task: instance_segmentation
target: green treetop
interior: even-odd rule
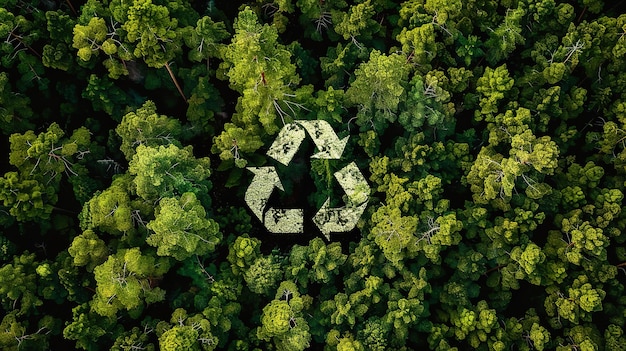
[[[91,199],[84,204],[83,209],[79,217],[81,221],[81,227],[84,229],[96,228],[102,231],[115,235],[123,233],[129,233],[133,231],[136,223],[143,224],[141,218],[140,209],[136,205],[137,201],[131,201],[130,193],[130,189],[132,185],[132,178],[126,175],[122,175],[115,178],[110,186],[102,192],[96,192]]]
[[[353,337],[342,337],[337,345],[337,351],[363,351],[365,350],[363,345],[360,341],[356,340],[355,341]]]
[[[524,44],[525,40],[522,34],[522,21],[526,13],[523,9],[518,7],[517,9],[508,9],[502,23],[496,29],[487,28],[490,37],[484,44],[491,49],[486,56],[488,62],[493,65],[507,58],[515,49],[517,44]]]
[[[72,308],[72,320],[68,322],[63,331],[63,335],[66,339],[76,341],[76,347],[84,350],[93,351],[98,350],[101,345],[105,335],[115,333],[120,329],[114,316],[108,317],[102,316],[90,310],[89,303],[85,303]]]
[[[438,48],[436,42],[437,40],[435,30],[436,26],[432,23],[426,23],[411,29],[404,27],[401,32],[397,35],[396,39],[400,42],[402,50],[405,56],[407,61],[414,62],[419,65],[425,65],[425,67],[430,67],[430,63],[437,55]]]
[[[88,24],[84,25],[77,24],[74,28],[73,48],[78,49],[78,57],[84,61],[89,61],[92,57],[98,55],[103,44],[106,48],[108,44],[104,44],[105,40],[107,39],[108,29],[104,18],[94,17],[90,19]],[[108,47],[104,52],[113,53]]]
[[[593,312],[603,311],[603,303],[606,293],[603,289],[594,287],[589,281],[587,275],[579,275],[572,283],[570,287],[565,291],[561,291],[555,286],[551,286],[546,289],[549,294],[545,301],[546,311],[549,316],[558,316],[564,320],[568,320],[575,325],[579,323],[580,320],[585,321],[591,321]]]
[[[340,273],[340,267],[346,262],[347,256],[341,252],[341,246],[337,242],[326,245],[321,238],[315,238],[310,241],[308,246],[294,246],[291,251],[289,259],[290,265],[288,269],[286,277],[294,279],[300,284],[305,287],[311,282],[328,284],[332,281],[333,277]]]
[[[417,239],[415,245],[417,249],[424,252],[425,256],[434,262],[441,262],[440,252],[447,246],[451,246],[459,244],[462,238],[459,232],[462,230],[463,226],[462,222],[456,218],[456,213],[449,213],[436,218],[428,217],[426,221],[426,227],[416,233]]]
[[[411,87],[408,93],[406,103],[406,109],[399,114],[398,122],[408,131],[412,132],[416,132],[421,129],[423,125],[433,127],[450,128],[453,122],[451,118],[454,114],[454,104],[449,103],[450,95],[443,87],[448,82],[448,78],[443,75],[437,75],[438,72],[434,72],[423,77],[417,73],[411,80]]]
[[[332,22],[333,16],[333,11],[347,7],[347,3],[343,0],[331,0],[320,2],[317,0],[301,0],[296,2],[296,6],[300,9],[301,13],[300,18],[300,22],[304,27],[304,32],[307,37],[310,37],[314,40],[319,41],[323,40],[323,34],[325,33],[330,37],[335,37],[336,35],[333,30]]]
[[[299,96],[291,87],[297,85],[300,79],[296,72],[296,66],[291,61],[291,53],[286,47],[278,42],[278,35],[274,27],[259,24],[257,16],[251,9],[247,8],[240,12],[234,24],[235,34],[231,42],[223,51],[221,55],[224,61],[220,64],[220,68],[229,79],[231,87],[242,94],[237,105],[237,112],[233,117],[233,122],[240,127],[245,129],[254,125],[262,127],[266,134],[275,134],[280,128],[280,122],[286,123],[286,117],[295,118],[296,111],[304,107],[298,101]]]
[[[376,50],[372,50],[368,61],[360,65],[355,72],[355,79],[346,92],[345,97],[348,106],[356,106],[358,111],[355,122],[363,129],[373,129],[380,132],[385,129],[388,123],[396,120],[398,104],[405,99],[405,87],[403,83],[408,77],[410,67],[403,56],[396,54],[386,55]]]
[[[519,246],[514,247],[510,255],[511,259],[517,263],[520,267],[504,270],[505,274],[512,271],[516,279],[525,279],[534,284],[539,285],[541,280],[541,271],[536,268],[545,261],[546,256],[536,244],[530,241],[523,249]]]
[[[118,335],[113,344],[110,351],[120,351],[133,350],[133,348],[148,351],[155,351],[155,345],[151,342],[150,333],[152,332],[151,328],[147,324],[143,328],[135,327],[122,333]]]
[[[283,277],[283,270],[280,263],[278,261],[272,254],[268,256],[261,256],[255,259],[248,269],[244,274],[244,279],[246,282],[249,289],[254,293],[268,296],[272,294]]]
[[[90,153],[90,131],[83,127],[74,131],[70,137],[64,137],[65,133],[57,123],[52,123],[46,131],[37,135],[30,130],[23,134],[13,134],[9,139],[11,144],[10,163],[19,169],[21,173],[26,174],[35,179],[48,181],[52,179],[56,185],[59,181],[58,176],[64,173],[71,176],[77,176],[83,167],[74,163],[74,157],[81,159],[86,154]]]
[[[153,201],[166,197],[178,196],[188,192],[194,192],[198,198],[203,199],[202,206],[209,206],[207,194],[211,184],[208,178],[211,173],[209,158],[194,158],[192,146],[180,148],[172,143],[167,146],[151,147],[140,145],[136,148],[136,152],[129,164],[129,174],[135,175],[134,182],[136,186],[137,195],[144,199]]]
[[[29,321],[24,321],[20,320],[18,311],[12,311],[4,315],[0,323],[0,349],[9,351],[30,350],[44,350],[49,349],[50,345],[49,334],[53,331],[55,322],[51,316],[46,315],[39,319],[38,325],[30,325]]]
[[[9,139],[11,146],[9,157],[9,163],[17,168],[19,172],[7,172],[0,180],[0,198],[13,216],[22,221],[40,217],[47,218],[57,200],[57,192],[61,182],[62,174],[72,177],[83,176],[87,168],[75,161],[80,161],[91,152],[90,132],[84,127],[75,130],[69,138],[64,137],[64,133],[58,124],[54,123],[49,126],[47,130],[37,135],[31,129],[23,134],[12,134]]]
[[[42,54],[42,61],[45,66],[67,71],[74,65],[73,55],[69,47],[73,40],[72,29],[75,24],[75,19],[62,11],[48,11],[45,13],[47,21],[47,28],[50,34],[51,42],[45,45]]]
[[[537,323],[533,323],[530,331],[528,335],[528,339],[532,342],[533,347],[538,350],[541,351],[545,348],[550,340],[550,334],[548,330],[542,326]]]
[[[358,339],[361,340],[366,348],[373,351],[384,351],[388,349],[389,339],[387,335],[390,329],[390,325],[386,323],[381,319],[377,317],[370,317],[364,324],[363,328],[358,331]]]
[[[555,350],[558,351],[567,351],[574,347],[578,348],[581,350],[587,351],[598,350],[603,341],[600,333],[595,325],[591,323],[586,323],[582,325],[577,325],[565,331],[564,336],[564,341],[562,338],[558,338],[559,344]]]
[[[38,276],[35,271],[38,264],[35,260],[35,254],[26,252],[19,256],[14,256],[13,261],[0,267],[0,299],[4,311],[16,310],[18,315],[22,315],[30,313],[32,309],[43,304],[37,293]]]
[[[614,324],[610,324],[606,329],[604,333],[605,347],[606,350],[616,350],[621,351],[626,349],[626,337],[624,337],[624,332],[622,328]]]
[[[502,65],[494,69],[487,67],[482,77],[477,80],[476,90],[481,96],[479,104],[481,109],[475,111],[475,119],[480,120],[486,118],[488,122],[498,110],[498,102],[504,98],[506,93],[513,87],[514,81],[511,77],[505,65]]]
[[[0,199],[4,208],[8,209],[8,213],[13,217],[19,221],[27,221],[39,218],[49,218],[49,217],[58,198],[55,190],[53,186],[42,183],[36,180],[26,178],[17,172],[7,172],[0,180]]]
[[[231,268],[234,274],[240,274],[248,269],[257,258],[261,256],[260,249],[261,240],[255,238],[251,238],[246,234],[237,237],[234,242],[229,245],[229,253],[227,259],[231,264]]]
[[[401,265],[400,261],[407,255],[407,251],[413,251],[414,247],[409,247],[411,243],[415,241],[414,233],[416,232],[418,220],[416,216],[403,216],[397,207],[381,206],[372,216],[373,227],[369,235],[370,239],[375,241],[378,246],[382,249],[385,256],[391,263],[397,266]]]
[[[217,349],[219,340],[211,333],[211,323],[202,314],[188,315],[184,309],[179,308],[173,311],[170,321],[170,325],[164,322],[160,322],[157,326],[157,333],[160,333],[159,338],[159,348],[162,350],[200,350],[209,351]],[[160,330],[167,329],[164,331]]]
[[[510,135],[511,141],[510,158],[505,158],[491,147],[482,147],[466,178],[471,187],[475,201],[480,203],[499,198],[505,202],[510,200],[516,187],[516,182],[520,182],[529,198],[538,199],[550,192],[551,188],[545,183],[541,183],[545,175],[551,175],[556,168],[559,151],[555,143],[547,136],[536,138],[529,129],[521,128],[525,130],[520,134]]]
[[[390,325],[393,333],[395,340],[406,340],[409,336],[409,330],[417,321],[424,311],[425,307],[420,299],[416,298],[406,298],[401,294],[394,290],[392,290],[387,303],[387,312],[384,318],[385,322]]]
[[[601,260],[606,260],[607,255],[606,248],[609,244],[609,238],[604,234],[602,229],[592,226],[589,222],[582,219],[583,214],[581,210],[575,210],[564,216],[558,216],[557,219],[562,218],[561,222],[559,226],[564,234],[564,242],[568,245],[563,249],[563,253],[569,262],[578,265],[582,264],[584,260],[590,257],[597,257]]]
[[[122,140],[122,144],[119,149],[124,153],[127,160],[131,161],[135,154],[135,150],[138,145],[143,145],[152,147],[156,147],[162,145],[174,144],[180,146],[178,141],[181,136],[182,129],[179,121],[164,115],[157,114],[156,109],[156,105],[151,101],[146,101],[140,108],[123,116],[122,120],[115,130]]]
[[[112,2],[110,8],[106,8],[98,1],[89,1],[83,8],[83,13],[76,24],[73,29],[73,41],[72,46],[77,49],[78,63],[83,66],[93,67],[95,63],[94,58],[99,57],[101,52],[108,57],[101,62],[108,70],[110,78],[117,79],[123,75],[129,75],[129,71],[125,62],[133,59],[133,46],[125,40],[126,31],[119,26],[122,19],[118,19],[117,12],[119,7],[123,7],[117,2]],[[124,6],[124,11],[128,11],[128,6]],[[125,22],[126,16],[123,17]]]
[[[311,337],[307,321],[304,317],[304,310],[308,308],[311,302],[311,298],[306,295],[300,295],[296,285],[292,282],[284,281],[279,286],[274,300],[264,307],[261,317],[261,325],[257,330],[257,337],[262,340],[272,341],[277,350],[282,351],[294,350],[299,351],[307,349],[310,345]]]
[[[224,131],[219,135],[214,138],[211,152],[218,153],[221,160],[226,161],[233,160],[236,166],[242,168],[247,165],[247,154],[251,154],[260,148],[263,144],[260,134],[259,128],[255,126],[250,126],[244,129],[232,123],[226,123],[224,126]]]
[[[359,40],[364,39],[371,39],[373,34],[375,34],[381,28],[373,17],[376,12],[374,4],[369,0],[365,1],[351,6],[347,13],[338,11],[332,13],[332,21],[334,25],[334,30],[345,39],[351,39],[356,45],[360,46]]]
[[[97,284],[96,289],[91,305],[95,312],[103,316],[115,316],[119,310],[128,310],[130,314],[136,316],[140,313],[146,304],[162,301],[165,297],[165,291],[158,287],[154,287],[154,283],[168,271],[170,265],[168,260],[164,258],[156,258],[151,255],[143,255],[138,248],[119,250],[116,254],[109,256],[106,262],[94,268],[95,279]]]
[[[223,22],[214,22],[209,16],[204,16],[197,21],[195,28],[190,26],[185,28],[184,36],[183,38],[186,46],[191,49],[188,54],[188,58],[192,61],[199,62],[203,60],[209,60],[210,57],[214,57],[218,55],[220,46],[219,42],[226,38],[230,35],[226,30]]]
[[[450,316],[453,327],[454,334],[457,339],[462,340],[467,339],[469,344],[473,347],[477,348],[481,343],[487,339],[489,334],[499,328],[498,320],[495,309],[490,309],[486,301],[480,300],[474,308],[459,307],[458,311],[453,311]]]
[[[151,0],[135,0],[127,11],[127,19],[124,23],[121,28],[126,31],[126,39],[135,45],[133,53],[136,58],[143,58],[148,65],[152,67],[159,68],[165,65],[179,53],[181,49],[177,32],[178,20],[170,17],[170,12],[166,6],[153,4]]]
[[[72,243],[68,249],[69,253],[73,258],[74,265],[79,266],[86,266],[87,271],[92,271],[98,265],[104,262],[108,256],[109,250],[104,241],[99,238],[92,230],[87,230],[73,239]]]
[[[214,251],[222,237],[218,225],[214,220],[207,218],[206,211],[194,193],[188,192],[177,198],[170,197],[162,198],[155,210],[155,219],[147,223],[147,228],[154,232],[147,237],[146,241],[149,245],[157,247],[157,254],[161,256],[171,256],[181,261],[195,254],[201,256]]]

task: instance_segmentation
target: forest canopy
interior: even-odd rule
[[[157,0],[0,0],[0,131],[5,151],[0,178],[0,350],[327,350],[626,350],[626,213],[622,212],[626,182],[626,2],[597,0],[296,0],[217,1]],[[336,133],[337,157],[324,157],[324,145],[306,138],[283,164],[272,147],[282,129],[297,122],[310,133],[306,126],[322,125]],[[270,232],[263,223],[270,208],[279,210],[302,209],[301,233]],[[246,205],[246,191],[262,168],[271,180],[266,202]],[[349,217],[350,225],[320,225],[319,213],[352,206],[359,209]],[[359,186],[345,187],[346,177]]]

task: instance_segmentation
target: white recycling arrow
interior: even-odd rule
[[[349,136],[341,139],[337,136],[332,127],[326,120],[301,120],[296,122],[304,127],[313,140],[319,152],[311,156],[312,158],[329,159],[340,159],[347,143]]]
[[[353,204],[358,205],[368,201],[369,197],[370,189],[368,184],[355,162],[352,162],[340,170],[334,173],[334,175],[337,180],[346,193],[348,200],[348,205]]]
[[[330,200],[328,199],[313,218],[314,223],[330,242],[330,234],[333,232],[347,232],[353,229],[367,206],[367,202],[355,207],[346,206],[339,208],[330,208],[329,204]]]
[[[278,209],[270,208],[265,214],[265,218],[264,222],[265,226],[269,232],[277,234],[296,233],[303,233],[304,229],[303,225],[304,211],[301,209]]]
[[[319,151],[310,157],[324,159],[339,159],[343,152],[349,137],[339,139],[329,123],[323,120],[300,120],[293,123],[286,124],[281,130],[266,154],[286,166],[290,163],[306,136],[305,131],[310,135],[314,143]]]
[[[254,177],[251,184],[246,191],[245,200],[257,218],[264,223],[269,232],[274,233],[303,233],[303,210],[299,209],[278,209],[270,208],[264,213],[265,208],[275,188],[285,191],[276,170],[272,165],[267,167],[248,167],[247,169],[254,173]]]
[[[347,232],[353,229],[366,208],[369,197],[370,188],[355,162],[352,162],[340,170],[333,174],[346,193],[347,197],[346,206],[338,208],[329,208],[330,199],[327,199],[324,204],[314,216],[313,221],[319,229],[329,241],[331,232]]]
[[[266,205],[275,187],[284,191],[283,186],[277,173],[273,166],[267,167],[247,167],[254,175],[252,182],[246,191],[245,196],[245,201],[259,220],[263,221],[263,213]]]
[[[298,150],[302,142],[306,138],[305,132],[301,127],[294,123],[291,123],[284,126],[280,131],[277,137],[267,152],[267,155],[286,166],[288,165]]]

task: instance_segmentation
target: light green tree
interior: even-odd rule
[[[583,220],[583,212],[579,209],[571,211],[568,215],[558,217],[561,221],[560,225],[561,231],[564,235],[563,242],[567,245],[562,250],[561,254],[570,262],[577,265],[581,265],[583,261],[591,257],[597,257],[602,260],[606,260],[607,254],[606,249],[609,245],[609,238],[606,236],[601,228],[597,228],[587,221]]]
[[[288,117],[295,118],[296,112],[304,107],[298,100],[301,96],[292,87],[300,83],[300,79],[296,72],[296,66],[291,61],[291,53],[286,47],[278,42],[278,35],[275,27],[260,24],[256,15],[249,7],[240,12],[234,24],[235,34],[230,44],[224,48],[221,57],[223,61],[220,65],[220,69],[229,80],[231,88],[242,94],[237,103],[237,110],[232,120],[234,124],[245,130],[254,126],[261,127],[264,132],[271,135],[278,132],[282,124],[288,122]]]
[[[248,269],[244,272],[244,279],[246,282],[249,289],[254,293],[269,296],[273,292],[274,292],[278,284],[283,279],[283,270],[280,264],[275,257],[271,255],[269,256],[261,256],[255,259]]]
[[[137,58],[142,58],[149,66],[157,68],[165,66],[169,66],[168,62],[175,57],[180,52],[181,48],[178,36],[178,19],[170,17],[170,11],[166,6],[155,4],[150,0],[136,0],[128,7],[126,20],[120,27],[126,31],[126,40],[134,45],[133,55]]]
[[[541,351],[545,348],[550,340],[550,334],[548,330],[542,326],[537,323],[533,323],[530,331],[528,337],[531,341],[534,348]]]
[[[188,54],[188,58],[193,61],[198,62],[209,59],[218,55],[221,46],[220,42],[228,37],[229,35],[223,22],[214,22],[212,18],[208,16],[204,16],[197,21],[195,28],[190,26],[184,28],[183,37],[185,45],[191,49]]]
[[[425,308],[421,301],[417,298],[406,298],[396,290],[391,291],[387,305],[387,312],[384,318],[385,322],[390,325],[396,340],[406,340],[409,335],[409,328],[414,325],[422,314]]]
[[[196,350],[211,351],[217,348],[219,340],[212,334],[210,321],[206,319],[204,315],[200,314],[188,315],[184,309],[178,307],[172,314],[169,325],[164,322],[160,322],[157,326],[157,333],[162,329],[166,330],[159,335],[159,346],[161,350]]]
[[[372,35],[376,33],[381,27],[372,17],[375,15],[376,11],[374,4],[370,0],[366,0],[349,8],[348,12],[332,11],[332,21],[334,25],[334,30],[345,39],[349,39],[360,47],[359,39],[371,39]]]
[[[96,293],[91,302],[91,306],[95,312],[102,316],[108,317],[115,316],[121,310],[126,310],[132,315],[137,316],[147,304],[162,301],[165,297],[165,291],[159,287],[155,287],[156,281],[162,277],[168,270],[170,265],[168,259],[156,257],[152,255],[143,255],[138,247],[129,249],[122,249],[112,255],[102,264],[94,268],[94,274],[96,282]]]
[[[229,245],[229,253],[227,258],[231,265],[231,269],[234,274],[241,274],[247,270],[257,258],[261,256],[260,248],[261,242],[258,238],[252,238],[247,234],[243,234],[242,236],[237,236],[233,243]]]
[[[493,115],[497,112],[499,107],[498,105],[499,101],[503,99],[508,91],[512,89],[514,82],[513,78],[511,78],[506,66],[507,65],[501,65],[494,69],[487,67],[485,70],[483,75],[477,81],[476,91],[480,94],[480,100],[479,102],[480,110],[475,110],[474,114],[475,120],[481,120],[485,119],[489,121],[493,119]]]
[[[359,341],[350,336],[351,337],[344,337],[340,338],[339,342],[337,345],[337,351],[364,351],[365,349],[362,343]]]
[[[463,223],[457,219],[455,212],[436,217],[428,216],[426,220],[426,226],[416,232],[417,239],[414,244],[417,250],[423,251],[425,256],[434,262],[440,262],[441,259],[440,254],[447,246],[451,246],[459,244],[462,238],[460,233],[463,228]]]
[[[51,316],[47,315],[42,317],[36,325],[30,325],[29,320],[21,320],[16,310],[5,314],[0,322],[0,348],[7,351],[32,350],[47,350],[50,346],[49,334],[53,331],[55,321]]]
[[[397,120],[398,104],[406,98],[406,89],[403,83],[408,78],[409,66],[403,56],[398,54],[387,55],[373,49],[368,61],[361,64],[354,73],[355,79],[345,93],[345,100],[348,107],[355,106],[357,110],[356,123],[363,129],[373,129],[377,131],[383,131],[389,123]]]
[[[368,237],[376,243],[382,250],[385,256],[393,265],[400,266],[403,259],[407,254],[407,251],[415,249],[409,247],[410,243],[415,243],[415,238],[414,234],[417,230],[418,218],[414,216],[403,216],[397,207],[382,206],[372,215],[372,219],[373,226]]]
[[[130,330],[120,334],[115,340],[111,348],[111,351],[125,351],[129,350],[138,349],[149,351],[155,351],[155,345],[151,341],[150,337],[151,329],[147,325],[142,328],[134,327]]]
[[[550,316],[562,318],[569,321],[575,325],[582,321],[591,321],[593,312],[603,311],[603,303],[606,293],[603,289],[595,287],[589,282],[589,278],[582,274],[575,278],[570,287],[564,292],[560,290],[557,286],[552,286],[548,287],[547,291],[549,295],[545,301],[546,312]]]
[[[303,246],[297,245],[292,248],[289,258],[289,267],[287,271],[286,277],[298,281],[298,283],[305,287],[310,283],[330,283],[335,276],[339,275],[341,267],[347,260],[347,255],[343,254],[339,243],[335,242],[327,245],[321,238],[315,238],[310,241],[308,246]]]
[[[212,152],[219,153],[220,159],[224,161],[233,160],[236,166],[242,168],[246,166],[248,162],[247,154],[251,154],[263,146],[263,142],[260,136],[259,128],[255,126],[250,126],[244,129],[232,123],[226,123],[224,126],[224,131],[213,139],[213,144],[211,148]]]
[[[115,178],[110,186],[106,189],[100,192],[96,192],[90,200],[84,204],[83,209],[79,217],[81,221],[81,227],[84,229],[91,229],[96,228],[102,231],[112,234],[117,235],[125,233],[131,233],[134,229],[136,224],[141,224],[145,225],[141,219],[141,213],[140,209],[135,207],[129,193],[132,184],[132,178],[127,175],[122,175]]]
[[[161,145],[157,148],[140,145],[136,148],[136,152],[129,164],[129,173],[135,176],[134,181],[136,188],[137,195],[146,200],[154,201],[166,197],[179,196],[187,192],[194,192],[198,198],[204,200],[202,205],[209,206],[207,195],[212,183],[207,179],[211,173],[209,157],[199,158],[194,158],[192,146],[181,148],[173,144],[165,146]]]
[[[73,30],[74,35],[73,42],[73,48],[78,49],[77,56],[83,61],[90,61],[92,57],[97,56],[102,49],[105,53],[113,53],[108,46],[114,43],[108,42],[104,44],[107,39],[108,29],[104,18],[92,17],[86,25],[77,24]],[[103,43],[107,50],[102,47]]]
[[[436,57],[438,52],[436,32],[435,31],[436,25],[433,23],[426,23],[410,29],[407,27],[402,28],[401,32],[397,35],[396,39],[400,42],[402,50],[405,56],[407,61],[414,62],[419,65],[425,65],[426,70],[430,66],[430,62]]]
[[[54,180],[58,184],[57,177],[64,173],[73,176],[77,176],[83,167],[74,163],[75,156],[80,158],[90,152],[90,131],[83,127],[74,131],[71,136],[64,138],[65,133],[57,123],[52,123],[46,131],[37,135],[31,130],[23,134],[13,134],[9,139],[11,146],[10,163],[24,173],[36,179]]]
[[[69,253],[73,258],[74,265],[79,266],[86,266],[87,271],[93,271],[94,268],[102,263],[108,258],[109,250],[104,241],[98,237],[96,233],[92,230],[88,229],[78,236],[74,238],[68,250]]]
[[[257,330],[257,337],[260,339],[273,342],[276,349],[281,351],[294,350],[304,350],[310,346],[311,336],[307,321],[304,317],[304,310],[310,306],[311,298],[306,295],[300,295],[296,285],[292,282],[284,281],[279,286],[274,300],[264,307],[261,317],[261,325]]]
[[[157,147],[160,145],[166,145],[173,144],[180,146],[179,141],[182,131],[182,129],[179,121],[164,115],[159,115],[156,110],[156,105],[151,101],[146,101],[140,108],[123,116],[122,120],[115,130],[122,140],[120,149],[124,154],[127,160],[131,161],[135,154],[135,150],[139,145],[143,145],[151,147]]]
[[[46,186],[45,184],[33,179],[25,179],[20,173],[14,172],[7,172],[0,180],[0,200],[3,206],[13,218],[19,221],[27,221],[39,218],[49,218],[49,217],[58,198],[54,187],[50,185]]]
[[[170,256],[180,261],[184,260],[194,255],[205,255],[215,250],[222,237],[218,225],[213,219],[207,218],[207,212],[193,192],[183,193],[180,198],[172,197],[162,198],[155,210],[155,219],[147,223],[147,228],[153,232],[145,239],[148,244],[157,248],[157,254],[161,256]]]
[[[516,9],[508,9],[501,24],[497,27],[495,29],[487,28],[489,32],[489,38],[485,44],[487,47],[492,48],[486,56],[487,59],[490,64],[494,65],[508,57],[515,49],[517,44],[524,44],[525,40],[522,34],[522,21],[526,13],[520,6]]]

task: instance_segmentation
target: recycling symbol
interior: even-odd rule
[[[324,203],[312,219],[314,223],[329,241],[331,232],[347,232],[353,229],[366,208],[369,197],[370,187],[354,161],[333,174],[335,178],[346,194],[346,205],[338,208],[330,208],[330,197]],[[269,232],[279,234],[304,232],[304,209],[265,208],[275,188],[285,191],[274,166],[247,167],[254,175],[253,179],[245,194],[245,201],[255,215],[264,225]],[[288,166],[308,134],[313,141],[318,151],[310,158],[325,159],[340,159],[349,138],[339,139],[329,123],[323,120],[297,120],[292,123],[286,124],[281,130],[266,154],[283,165]]]

